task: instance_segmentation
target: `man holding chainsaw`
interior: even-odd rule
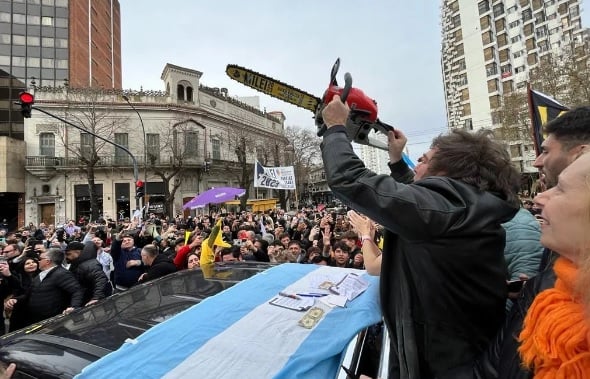
[[[389,378],[426,379],[440,377],[454,367],[470,361],[487,346],[504,319],[506,294],[506,271],[503,254],[506,233],[500,224],[512,218],[519,208],[517,198],[512,189],[519,178],[505,149],[482,132],[471,134],[462,130],[436,137],[430,150],[421,158],[429,163],[416,168],[425,172],[412,184],[399,183],[393,177],[372,173],[355,154],[349,141],[345,126],[349,120],[349,108],[337,96],[321,111],[326,128],[321,148],[328,183],[334,194],[347,205],[382,225],[387,230],[381,267],[380,294],[383,317],[391,335]],[[403,173],[407,168],[400,155],[398,162],[390,162],[391,169]],[[406,142],[402,132],[394,131],[390,133],[390,143]],[[372,243],[370,239],[363,239],[363,243]]]

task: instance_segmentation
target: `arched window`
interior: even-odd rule
[[[193,88],[189,86],[187,86],[186,89],[186,97],[187,101],[192,102],[193,100]]]
[[[178,84],[177,87],[177,99],[180,100],[185,100],[185,88],[182,84]]]

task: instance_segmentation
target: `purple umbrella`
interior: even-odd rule
[[[183,205],[183,209],[191,209],[205,206],[209,204],[213,204],[222,203],[233,200],[237,197],[244,195],[246,191],[240,188],[224,187],[220,187],[216,188],[213,188],[202,193],[203,194],[198,195]]]

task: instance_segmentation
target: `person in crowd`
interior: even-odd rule
[[[221,252],[221,258],[222,262],[228,262],[241,261],[243,260],[242,255],[240,251],[240,247],[238,246],[234,246],[230,248],[223,248]]]
[[[486,353],[482,354],[474,364],[458,367],[443,378],[467,379],[492,378],[520,379],[541,378],[587,378],[590,371],[590,273],[590,236],[587,231],[590,227],[590,154],[587,148],[580,151],[581,156],[563,170],[558,179],[557,185],[537,195],[534,200],[542,209],[541,244],[557,254],[557,258],[553,266],[527,281],[519,297],[515,302],[504,326]]]
[[[353,150],[345,128],[350,112],[349,107],[336,96],[321,112],[327,128],[321,147],[328,184],[335,195],[346,205],[374,220],[388,230],[381,261],[380,292],[384,320],[391,335],[389,377],[430,379],[441,375],[458,365],[470,361],[486,348],[504,319],[506,295],[506,271],[503,254],[506,233],[500,224],[511,219],[518,210],[518,199],[513,189],[520,179],[504,147],[492,141],[486,131],[471,133],[458,129],[435,138],[429,151],[422,156],[421,161],[430,161],[427,169],[416,166],[416,172],[424,171],[423,178],[411,184],[403,184],[386,175],[377,175],[366,169]],[[389,133],[389,139],[400,139],[404,134],[397,130]]]
[[[120,290],[125,290],[136,284],[139,278],[144,271],[141,255],[141,249],[135,246],[134,237],[123,230],[113,241],[111,248],[111,256],[113,260],[114,268],[114,281],[115,289]]]
[[[11,298],[24,295],[28,292],[34,279],[40,273],[38,259],[31,257],[27,257],[22,264],[18,264],[13,276],[8,270],[8,272],[2,271],[2,274],[9,279],[9,285],[12,292],[10,297],[5,300],[5,303]],[[24,307],[18,306],[14,306],[9,314],[9,332],[11,332],[22,328],[26,326],[25,322],[26,318]]]
[[[111,273],[112,269],[111,268],[113,260],[110,254],[110,247],[103,247],[104,242],[102,238],[94,236],[91,241],[93,242],[96,249],[96,257],[97,261],[101,264],[103,270],[108,279],[111,280]]]
[[[350,257],[350,249],[348,245],[344,242],[340,240],[334,243],[332,247],[334,255],[331,265],[336,267],[345,268],[352,268],[352,263]]]
[[[542,143],[540,153],[537,157],[533,165],[538,168],[541,176],[540,180],[542,189],[548,188],[552,188],[557,182],[558,177],[564,168],[571,164],[581,151],[588,148],[590,144],[590,105],[573,109],[559,117],[544,125],[543,132],[547,136]],[[548,268],[557,257],[547,248],[543,255],[540,266],[540,271]],[[533,207],[534,212],[537,208],[537,203]]]
[[[26,316],[23,322],[24,326],[43,320],[61,313],[67,314],[78,308],[82,307],[83,303],[83,290],[73,274],[62,266],[64,259],[64,253],[58,249],[52,248],[43,252],[39,257],[39,268],[41,271],[32,281],[29,291],[23,295],[14,297],[4,304],[7,309],[12,310],[16,304],[24,305],[24,313]]]
[[[187,244],[178,248],[176,255],[174,259],[174,263],[179,271],[188,268],[185,266],[186,258],[189,253],[196,252],[199,256],[202,248],[203,236],[200,234],[202,233],[194,232],[190,234]]]
[[[286,252],[288,261],[292,263],[303,263],[306,259],[306,253],[303,249],[300,240],[290,240],[287,247]]]
[[[177,271],[177,267],[171,259],[164,255],[159,253],[157,246],[151,244],[144,246],[141,252],[141,257],[143,264],[147,267],[147,271],[139,277],[139,283],[144,283]]]
[[[70,264],[69,271],[72,272],[84,290],[83,303],[86,307],[92,305],[112,294],[112,287],[107,276],[103,270],[101,263],[97,259],[97,247],[94,241],[89,241],[84,243],[73,241],[67,245],[65,252],[66,261]]]
[[[191,270],[200,267],[200,257],[195,253],[189,253],[187,256],[187,265],[186,263],[187,269]]]

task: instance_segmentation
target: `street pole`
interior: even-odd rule
[[[139,117],[142,129],[143,137],[143,144],[144,166],[144,183],[145,183],[143,200],[143,206],[145,207],[144,212],[144,220],[148,212],[146,205],[146,198],[148,194],[147,188],[148,184],[147,177],[147,152],[146,135],[143,120],[140,114],[136,108],[131,104],[130,100],[126,95],[122,95],[122,97],[135,112]]]
[[[133,170],[134,180],[136,184],[139,179],[139,175],[137,162],[135,157],[126,147],[111,141],[91,131],[74,124],[63,118],[53,114],[43,109],[39,108],[35,106],[31,106],[31,109],[34,109],[43,113],[60,121],[81,131],[92,135],[97,138],[101,140],[117,147],[121,149],[127,153],[131,157],[133,166]],[[136,210],[139,210],[139,200],[140,199],[136,198]]]

